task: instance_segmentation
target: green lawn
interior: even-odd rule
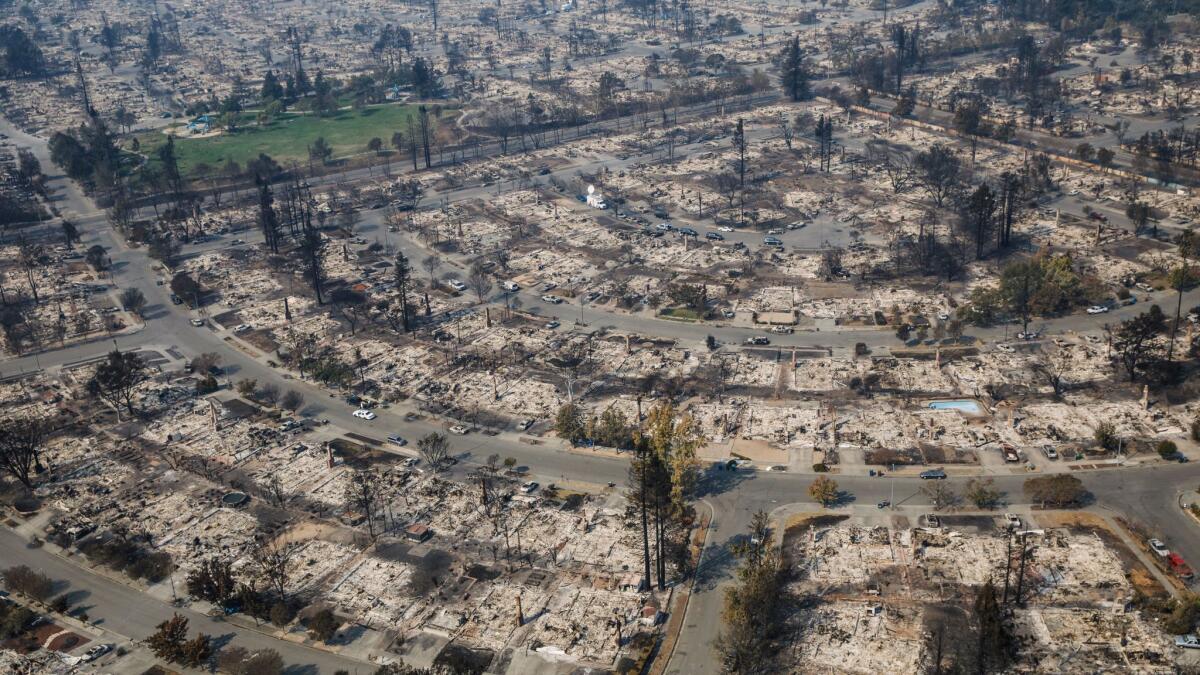
[[[391,135],[397,131],[407,131],[407,120],[416,114],[416,107],[400,104],[370,106],[362,111],[344,110],[333,116],[322,117],[286,113],[265,127],[256,127],[253,114],[243,115],[245,125],[236,131],[207,138],[176,137],[176,146],[182,171],[189,175],[195,166],[202,163],[218,169],[231,159],[244,166],[247,161],[265,153],[282,164],[308,161],[308,146],[321,136],[332,146],[334,159],[365,152],[368,141],[375,136],[383,141],[385,149],[390,149]],[[165,142],[165,135],[157,131],[139,136],[140,152],[152,157],[154,150]]]

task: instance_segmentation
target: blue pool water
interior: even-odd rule
[[[970,414],[980,415],[983,414],[983,410],[978,402],[973,400],[948,400],[944,401],[936,401],[930,402],[928,408],[936,410],[954,410]]]

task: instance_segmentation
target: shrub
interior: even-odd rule
[[[61,614],[65,614],[69,611],[70,605],[68,597],[65,593],[54,598],[49,605],[50,609],[55,612]]]
[[[332,612],[332,611],[326,608],[319,611],[308,621],[308,629],[315,637],[323,642],[328,643],[334,636],[340,624]]]
[[[37,572],[25,565],[7,568],[2,574],[4,581],[8,588],[40,602],[46,601],[51,595],[53,588],[53,583],[49,577],[44,574]]]
[[[819,473],[824,473],[829,471],[828,466],[824,463],[815,463],[812,468],[814,472]]]
[[[1027,479],[1024,484],[1024,492],[1033,503],[1048,507],[1062,508],[1081,504],[1088,494],[1082,483],[1077,477],[1063,474],[1048,476],[1043,476]]]
[[[17,636],[36,618],[36,614],[27,608],[13,603],[0,604],[0,639],[9,639]]]
[[[1171,458],[1177,456],[1178,452],[1178,446],[1172,441],[1168,440],[1164,440],[1156,445],[1156,450],[1161,457],[1165,459]]]
[[[1163,623],[1163,629],[1170,634],[1183,635],[1191,632],[1195,624],[1197,617],[1197,606],[1195,602],[1186,599],[1177,603],[1170,615]]]
[[[270,614],[270,621],[278,627],[283,627],[290,623],[295,616],[295,612],[293,608],[284,602],[277,602],[271,607]]]
[[[1119,440],[1116,433],[1114,425],[1110,422],[1101,422],[1094,432],[1094,439],[1100,447],[1106,450],[1113,451],[1118,447]]]

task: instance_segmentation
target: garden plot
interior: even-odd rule
[[[861,675],[880,673],[920,673],[925,659],[924,638],[920,611],[906,610],[888,603],[882,603],[883,611],[875,616],[866,616],[866,602],[821,602],[812,608],[803,610],[793,620],[794,632],[785,653],[786,660],[806,672],[825,672]]]
[[[359,560],[351,569],[333,582],[327,593],[327,597],[339,606],[340,610],[356,617],[358,621],[369,625],[393,627],[412,617],[419,604],[418,600],[408,596],[405,590],[413,575],[413,567],[408,564],[369,556]]]

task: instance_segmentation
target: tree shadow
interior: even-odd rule
[[[141,317],[144,322],[156,320],[162,318],[164,318],[169,315],[169,311],[164,304],[156,304],[154,305],[150,305],[143,310]]]
[[[701,592],[715,589],[722,579],[727,578],[738,565],[738,558],[735,554],[736,547],[749,543],[749,534],[742,533],[729,538],[723,543],[706,548],[702,559],[695,572],[695,588]]]
[[[319,675],[319,669],[313,664],[292,664],[285,667],[282,671],[283,675]]]
[[[750,471],[742,471],[735,469],[725,469],[723,462],[716,465],[723,468],[711,467],[702,473],[695,487],[695,494],[697,498],[716,496],[730,491],[736,488],[746,481],[755,479],[755,474]]]
[[[92,606],[85,608],[78,607],[80,603],[91,597],[91,591],[84,589],[74,589],[63,593],[71,607],[75,610],[91,608]],[[69,583],[66,588],[70,588]]]
[[[846,490],[839,490],[832,501],[830,502],[829,507],[848,506],[856,502],[857,500],[856,496],[852,493]]]
[[[358,624],[352,624],[340,630],[339,630],[332,639],[325,644],[329,645],[349,645],[363,636],[366,632],[366,628]]]
[[[224,634],[212,636],[210,640],[211,649],[214,654],[217,653],[229,645],[237,635],[235,632],[229,632]]]

